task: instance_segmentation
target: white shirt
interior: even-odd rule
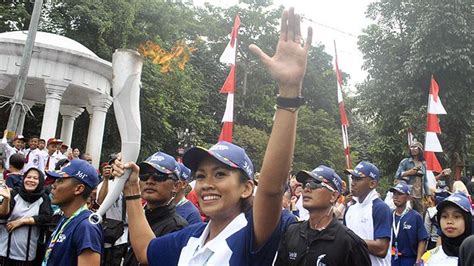
[[[37,148],[33,150],[29,149],[25,151],[25,159],[28,159],[23,168],[23,172],[26,172],[29,168],[34,167],[44,172],[45,163],[44,158],[41,151]]]
[[[435,265],[444,266],[457,266],[458,264],[458,257],[448,256],[443,250],[441,246],[439,246],[426,252],[422,257],[424,264],[422,265],[427,266]]]
[[[209,234],[211,221],[207,225],[203,232],[199,238],[193,237],[190,238],[186,246],[182,249],[179,260],[179,265],[218,265],[220,266],[229,265],[229,260],[233,253],[231,249],[228,245],[226,239],[246,226],[248,223],[244,213],[241,213],[214,238],[206,243],[205,242]]]
[[[9,145],[6,138],[2,138],[0,144],[0,148],[4,150],[6,160],[5,163],[5,169],[8,169],[9,167],[9,162],[10,156],[14,154],[15,153],[19,153],[24,155],[24,150],[19,150]],[[20,168],[19,170],[21,170]]]

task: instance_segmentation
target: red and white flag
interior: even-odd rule
[[[228,44],[220,58],[220,62],[230,65],[231,67],[229,74],[219,93],[228,94],[227,98],[226,107],[224,115],[222,119],[223,126],[219,137],[219,141],[223,141],[232,142],[233,136],[233,114],[234,104],[235,82],[235,71],[236,67],[235,62],[236,62],[237,42],[238,31],[240,26],[240,19],[238,14],[235,19],[234,24],[230,36],[230,40]]]
[[[439,173],[443,170],[436,156],[435,152],[443,152],[443,150],[439,140],[437,134],[441,133],[441,129],[439,123],[437,115],[440,114],[447,114],[442,104],[438,94],[439,92],[439,87],[436,81],[432,75],[431,81],[428,104],[427,123],[426,129],[425,146],[424,155],[426,163],[427,171],[428,186],[432,189],[436,189],[436,182],[435,177],[433,172]]]
[[[338,66],[337,53],[336,48],[336,44],[334,41],[335,53],[335,63],[337,83],[337,97],[339,108],[340,117],[341,123],[342,136],[344,152],[346,163],[346,168],[348,169],[352,168],[350,153],[350,148],[347,129],[349,124],[345,110],[343,99],[342,86],[342,76]]]

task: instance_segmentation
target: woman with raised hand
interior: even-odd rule
[[[0,194],[5,198],[0,205],[0,221],[4,220],[0,225],[0,265],[33,265],[36,258],[39,240],[42,239],[42,231],[40,226],[49,222],[52,214],[51,203],[44,189],[44,174],[36,168],[32,167],[25,172],[21,182],[21,186],[11,191],[9,188],[0,189]],[[39,251],[40,255],[44,251]]]
[[[282,216],[282,198],[293,155],[296,131],[297,109],[302,104],[301,89],[306,67],[307,55],[312,40],[312,31],[309,27],[307,41],[303,46],[300,30],[300,18],[292,8],[282,14],[280,36],[275,55],[271,58],[255,45],[250,46],[251,51],[258,56],[273,78],[277,81],[279,88],[274,123],[260,173],[259,186],[252,204],[253,183],[254,171],[252,162],[241,147],[227,142],[219,142],[208,150],[201,148],[193,148],[183,155],[183,163],[194,172],[196,180],[196,190],[202,211],[211,219],[207,224],[192,225],[180,231],[156,238],[145,219],[139,198],[140,191],[138,183],[139,167],[133,163],[118,162],[114,167],[114,175],[121,176],[126,168],[132,168],[132,173],[123,191],[126,199],[131,244],[140,263],[152,265],[271,265],[277,249],[281,233],[285,230],[290,220]]]

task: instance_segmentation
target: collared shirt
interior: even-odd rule
[[[399,229],[398,234],[396,237],[392,227],[392,247],[396,241],[397,247],[399,253],[401,253],[400,257],[411,257],[416,259],[417,253],[418,245],[420,241],[428,239],[428,234],[424,226],[423,221],[421,215],[417,212],[410,209],[406,214],[401,217],[395,214],[395,219],[394,224],[399,224]],[[392,256],[392,260],[395,258]]]
[[[344,224],[353,231],[360,237],[365,240],[387,239],[391,240],[392,233],[391,229],[392,225],[392,213],[390,209],[378,196],[377,192],[374,188],[366,197],[362,203],[361,203],[356,200],[354,204],[348,207],[344,216]],[[373,265],[390,265],[391,261],[391,254],[388,249],[386,256],[382,258],[372,255],[370,257]]]
[[[16,148],[9,145],[6,138],[2,138],[0,142],[0,149],[4,149],[2,150],[4,151],[6,160],[5,161],[5,169],[8,169],[9,167],[9,160],[10,156],[16,153],[19,153],[25,155],[24,150],[19,150]],[[21,170],[20,168],[19,170]]]
[[[423,192],[427,194],[429,196],[431,192],[428,186],[428,179],[426,175],[426,162],[422,161],[420,167],[421,165],[421,170],[424,176],[420,177],[414,176],[409,176],[408,179],[408,184],[412,185],[421,186],[417,189],[413,188],[412,191],[411,195],[416,197],[419,198],[421,197],[421,189],[423,189]],[[401,174],[402,176],[402,173],[411,169],[415,167],[415,161],[410,157],[402,160],[399,164],[395,177],[398,179],[402,179]],[[421,178],[421,180],[420,184],[415,184],[417,180],[420,180]]]
[[[27,160],[23,168],[23,172],[25,172],[32,167],[34,167],[44,172],[45,163],[44,158],[41,151],[38,149],[31,150],[29,149],[25,151],[25,159],[27,159]]]
[[[205,240],[208,236],[210,228],[208,224],[193,224],[182,230],[152,240],[147,249],[147,256],[149,265],[216,265],[220,266],[229,265],[271,265],[274,259],[275,255],[281,235],[293,218],[281,215],[280,223],[265,244],[258,249],[254,248],[254,239],[252,210],[247,215],[243,213],[239,214],[222,232],[213,239],[205,243]]]
[[[296,265],[315,265],[319,266],[326,265],[349,266],[358,265],[363,266],[371,264],[367,246],[365,242],[352,231],[340,223],[336,217],[333,218],[329,225],[324,229],[320,231],[311,229],[308,221],[303,221],[296,223],[290,225],[281,240],[275,265],[289,266]]]
[[[457,266],[458,264],[458,257],[450,256],[449,256],[443,251],[442,246],[437,246],[437,247],[426,252],[424,254],[422,257],[423,263],[424,266],[432,266],[436,265],[443,266]]]

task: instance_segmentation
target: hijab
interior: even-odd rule
[[[459,248],[462,243],[464,239],[471,235],[472,231],[472,216],[469,212],[464,211],[455,204],[453,203],[449,203],[444,206],[453,206],[459,209],[463,215],[464,220],[465,224],[465,228],[464,233],[457,237],[452,238],[447,236],[441,231],[442,246],[443,250],[448,256],[452,256],[459,257]],[[440,225],[441,214],[443,209],[439,210],[437,214],[437,220]]]
[[[30,203],[32,203],[36,201],[43,196],[45,192],[44,188],[44,184],[45,180],[43,172],[38,169],[34,167],[32,167],[25,172],[24,175],[21,185],[19,188],[18,192],[21,197],[26,201]],[[25,183],[25,178],[28,174],[31,171],[35,171],[39,173],[39,180],[38,178],[39,183],[34,191],[27,191],[25,188],[24,181]]]

